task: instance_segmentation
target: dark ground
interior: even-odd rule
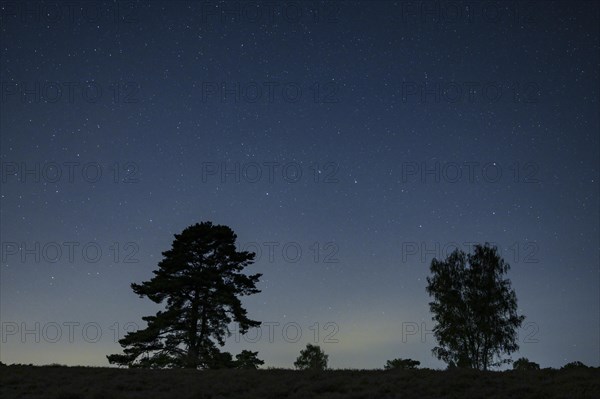
[[[19,366],[0,367],[0,397],[4,399],[15,398],[71,399],[138,398],[150,399],[171,398],[183,399],[234,398],[366,398],[381,399],[444,398],[600,398],[600,368],[569,370],[556,370],[492,372],[481,372],[470,370],[439,371],[435,370],[336,370],[316,373],[277,369],[265,370],[217,370],[205,371],[183,370],[155,370],[46,366]]]

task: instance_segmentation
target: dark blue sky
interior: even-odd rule
[[[512,268],[509,274],[519,301],[519,311],[528,317],[519,335],[520,353],[547,368],[575,360],[600,365],[599,220],[599,6],[593,2],[294,2],[72,2],[0,2],[1,29],[1,280],[2,362],[107,365],[105,355],[120,351],[116,339],[159,308],[131,292],[130,283],[147,280],[176,234],[189,225],[206,220],[230,226],[238,235],[239,247],[259,252],[253,270],[262,273],[261,293],[245,300],[250,317],[265,322],[260,336],[229,340],[230,351],[257,350],[268,366],[290,367],[306,342],[318,342],[330,356],[331,367],[374,368],[395,357],[418,359],[425,367],[442,367],[429,351],[435,344],[425,288],[430,260],[476,242],[494,242]]]

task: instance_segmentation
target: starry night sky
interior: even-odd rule
[[[134,2],[1,2],[1,274],[2,362],[9,363],[109,365],[104,355],[121,352],[117,339],[161,307],[135,295],[128,285],[149,279],[175,234],[194,223],[208,220],[229,226],[238,234],[239,248],[257,251],[257,261],[247,272],[261,272],[260,293],[244,300],[250,317],[268,324],[248,338],[232,336],[225,348],[235,354],[244,349],[258,351],[266,366],[289,367],[307,342],[321,344],[334,368],[376,368],[397,357],[417,359],[426,367],[444,367],[430,353],[435,344],[425,285],[432,257],[443,257],[455,247],[468,251],[472,242],[494,242],[512,268],[508,275],[517,293],[520,313],[528,317],[519,332],[520,353],[544,367],[559,367],[572,360],[600,366],[599,219],[599,5],[594,2],[286,2],[150,1]]]

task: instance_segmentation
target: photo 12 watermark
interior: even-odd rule
[[[129,161],[106,164],[95,161],[86,162],[76,161],[51,161],[43,162],[21,161],[1,161],[0,166],[0,178],[3,184],[10,183],[66,183],[73,184],[82,183],[93,184],[105,181],[116,184],[128,184],[140,182],[139,173],[140,169],[138,163]]]
[[[270,264],[277,263],[299,263],[300,261],[309,262],[317,264],[321,263],[328,264],[339,263],[339,245],[334,241],[329,241],[323,242],[315,241],[304,245],[298,242],[292,241],[283,242],[281,241],[265,241],[261,242],[245,242],[240,245],[240,250],[255,253],[255,262],[263,261]]]
[[[224,184],[229,183],[253,183],[265,182],[270,184],[281,183],[293,184],[303,181],[317,183],[339,183],[338,173],[340,168],[337,162],[329,161],[320,163],[316,162],[303,163],[295,162],[267,161],[259,162],[253,161],[245,162],[207,161],[201,163],[201,183],[216,182]]]
[[[302,340],[304,335],[308,334],[312,342],[316,344],[322,343],[324,344],[339,343],[337,336],[340,330],[339,324],[331,321],[324,323],[315,322],[308,326],[304,325],[304,329],[301,323],[293,321],[282,323],[280,322],[269,321],[261,322],[261,326],[251,328],[244,334],[240,333],[239,329],[235,328],[231,333],[236,343],[243,341],[246,343],[255,344],[260,342],[275,343],[281,340],[286,343],[296,343]]]
[[[436,161],[409,161],[401,163],[401,183],[406,184],[421,183],[419,184],[458,183],[478,184],[503,182],[510,183],[519,183],[534,184],[542,182],[539,175],[540,165],[532,161],[518,162],[513,162],[506,164],[494,161],[481,162],[477,161],[442,162]]]
[[[413,321],[406,321],[401,323],[401,340],[404,344],[417,341],[421,343],[435,342],[433,327],[424,321],[419,322]],[[523,344],[538,343],[540,342],[539,333],[540,329],[538,324],[534,322],[526,322],[517,330],[517,340]]]
[[[141,87],[139,83],[132,81],[117,81],[104,83],[93,80],[79,81],[6,81],[2,80],[0,84],[0,103],[37,104],[134,104],[140,102],[140,93]]]
[[[455,104],[494,104],[498,103],[529,104],[540,103],[542,96],[542,90],[540,84],[533,82],[464,81],[450,81],[442,82],[425,79],[418,81],[403,81],[400,86],[402,103],[423,104],[438,104],[442,103]]]
[[[434,259],[445,259],[456,250],[461,250],[467,252],[471,252],[475,245],[482,244],[475,242],[459,242],[453,241],[443,242],[439,241],[429,242],[405,241],[401,243],[401,259],[403,264],[408,263],[417,263],[426,264]],[[536,264],[540,262],[539,256],[540,246],[537,241],[515,241],[504,246],[491,242],[489,244],[498,248],[501,255],[505,258],[507,262],[516,264],[521,263],[532,264]]]
[[[103,325],[99,322],[93,321],[82,322],[76,321],[66,321],[60,322],[54,321],[42,322],[38,321],[30,322],[3,321],[1,324],[1,341],[3,344],[19,342],[22,343],[68,343],[70,344],[78,342],[91,343],[98,343],[104,338],[110,337],[110,341],[116,343],[128,333],[139,330],[138,324],[134,322],[124,322],[126,323],[115,322],[108,325]]]
[[[192,88],[200,91],[200,98],[202,103],[239,104],[253,104],[298,103],[302,101],[320,104],[334,104],[340,102],[340,86],[336,81],[332,81],[307,83],[291,81],[210,81],[193,82]]]
[[[85,263],[96,264],[102,260],[114,263],[139,263],[138,255],[140,250],[139,244],[135,242],[112,242],[106,245],[102,245],[95,241],[82,242],[73,240],[75,241],[48,241],[44,242],[40,241],[26,242],[28,241],[2,241],[0,245],[2,263],[39,263],[43,262],[48,263]]]

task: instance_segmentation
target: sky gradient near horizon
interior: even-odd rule
[[[2,323],[1,362],[108,366],[105,356],[122,350],[116,341],[160,307],[134,294],[128,285],[149,279],[175,234],[198,221],[229,225],[238,235],[239,247],[257,252],[257,262],[247,271],[263,273],[259,293],[245,300],[249,316],[265,324],[247,337],[232,336],[225,347],[235,355],[243,349],[258,351],[266,366],[290,367],[305,343],[317,343],[329,354],[331,368],[377,368],[396,357],[418,359],[423,367],[445,367],[430,353],[435,344],[425,285],[431,259],[479,242],[493,242],[513,269],[509,272],[525,322],[519,333],[520,351],[511,358],[526,357],[544,367],[558,367],[575,360],[600,367],[599,102],[599,4],[594,2],[464,2],[456,1],[283,2],[157,1],[123,2],[0,2],[0,107],[1,213],[0,318]]]

